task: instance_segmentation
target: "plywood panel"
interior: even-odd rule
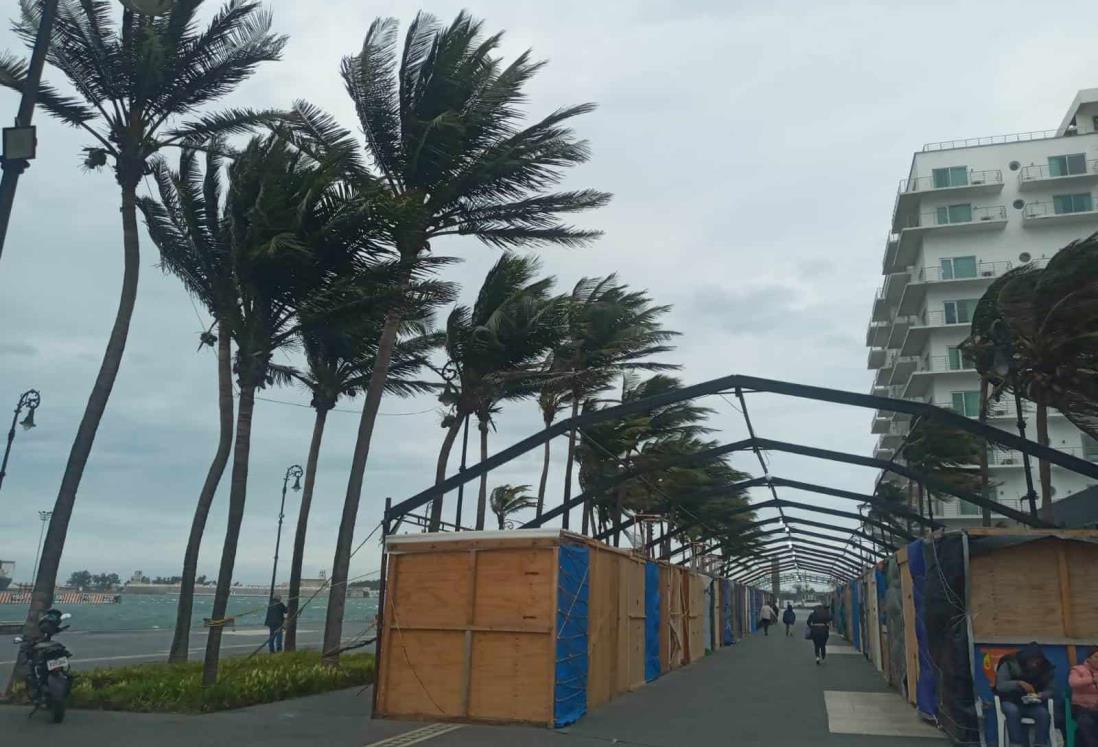
[[[671,629],[670,611],[671,607],[671,568],[661,564],[659,571],[659,608],[660,612],[659,633],[659,646],[660,668],[661,674],[668,672],[671,668],[671,655],[670,651]]]
[[[669,638],[668,659],[669,669],[679,669],[684,663],[687,631],[686,619],[687,599],[687,593],[681,568],[672,566],[669,570],[669,583],[667,592],[669,601],[669,621],[668,630]]]
[[[495,625],[519,628],[528,627],[544,628],[552,624],[554,617],[554,595],[551,588],[553,573],[554,553],[551,548],[527,550],[483,550],[478,553],[474,621],[475,625],[490,626]]]
[[[1098,545],[1080,542],[1064,542],[1064,549],[1069,569],[1072,629],[1071,636],[1083,638],[1098,638],[1098,596],[1095,592],[1098,588]]]
[[[447,552],[431,554],[413,554],[399,556],[399,579],[389,597],[394,609],[389,610],[395,617],[395,624],[415,627],[444,626],[465,623],[464,616],[470,591],[469,552]],[[455,621],[455,609],[458,616]]]
[[[903,609],[903,622],[905,642],[906,674],[906,695],[909,703],[916,704],[916,684],[919,673],[918,646],[917,642],[913,588],[913,582],[911,578],[907,562],[906,548],[902,548],[898,555]]]
[[[457,718],[463,716],[464,652],[464,633],[451,631],[391,630],[386,641],[387,658],[386,685],[382,716],[412,716],[434,718]]]
[[[609,701],[614,691],[618,652],[618,625],[620,569],[618,556],[594,550],[590,556],[590,569],[589,580],[590,596],[588,640],[589,663],[588,676],[588,708],[595,708]]]
[[[625,675],[623,679],[618,679],[621,686],[619,691],[632,690],[642,687],[645,683],[644,651],[645,647],[645,625],[646,621],[644,602],[645,578],[645,562],[638,560],[628,560],[627,565],[627,575],[628,579],[626,603],[626,632],[625,659],[628,665],[621,668]]]
[[[972,556],[970,563],[970,609],[974,636],[978,642],[983,636],[1023,636],[1025,640],[1040,640],[1042,636],[1064,636],[1058,572],[1057,540],[1041,540]],[[1025,604],[1019,604],[1017,600],[1025,600]]]
[[[545,643],[547,635],[483,632],[473,633],[468,717],[475,720],[507,722],[548,723],[552,717],[552,702],[545,682],[552,679],[553,669]]]
[[[703,577],[687,571],[685,577],[687,592],[688,639],[687,652],[687,662],[693,662],[705,657],[705,644],[704,615],[708,613],[706,609]]]

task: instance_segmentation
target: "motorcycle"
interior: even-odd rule
[[[72,687],[69,659],[72,654],[62,643],[52,640],[53,636],[65,630],[70,626],[61,624],[72,616],[68,613],[62,613],[56,609],[48,609],[40,618],[37,625],[40,635],[32,637],[18,636],[12,642],[19,645],[19,661],[26,666],[25,682],[28,696],[34,706],[31,716],[39,710],[48,710],[54,723],[60,723],[64,719],[67,701]]]

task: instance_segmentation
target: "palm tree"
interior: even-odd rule
[[[217,344],[219,434],[217,447],[198,498],[185,550],[176,619],[168,660],[174,664],[188,660],[195,579],[200,548],[211,505],[231,451],[233,432],[233,397],[230,323],[227,316],[232,310],[235,296],[224,232],[219,213],[222,196],[220,147],[207,152],[204,173],[198,169],[195,151],[185,150],[181,156],[179,172],[173,172],[160,160],[153,161],[152,168],[161,202],[146,198],[137,200],[153,242],[160,250],[163,268],[180,279],[189,293],[203,303],[215,321],[218,335],[202,334],[203,344]]]
[[[1072,243],[1055,254],[1044,268],[1026,264],[1001,276],[988,288],[973,314],[972,333],[963,345],[981,375],[993,389],[992,397],[1008,391],[1035,402],[1037,441],[1049,446],[1047,407],[1056,408],[1076,426],[1093,437],[1098,437],[1098,343],[1093,332],[1098,324],[1098,234]],[[1051,511],[1051,466],[1041,458],[1039,465],[1043,515]]]
[[[559,412],[570,403],[572,418],[577,417],[582,402],[608,387],[613,378],[623,373],[636,370],[657,371],[673,370],[678,366],[656,363],[649,358],[674,349],[667,344],[677,333],[661,328],[660,318],[669,311],[670,306],[654,306],[644,291],[632,291],[612,275],[602,278],[583,278],[574,287],[567,306],[566,335],[551,353],[546,365],[548,375],[539,396],[539,405],[546,428],[550,426]],[[545,443],[536,512],[539,517],[543,511],[550,456],[550,443]],[[576,434],[573,429],[569,434],[563,502],[569,501],[571,493],[571,470],[575,452]],[[584,522],[590,509],[589,505],[584,507]]]
[[[979,474],[972,471],[973,466],[977,464],[981,448],[979,440],[966,431],[960,430],[931,419],[920,419],[914,423],[900,452],[907,464],[923,476],[936,478],[960,490],[977,493],[981,483]],[[921,478],[917,483],[919,513],[923,515],[925,506],[931,506],[934,496],[927,491],[924,482]]]
[[[528,494],[530,485],[515,485],[505,484],[495,487],[491,492],[489,501],[492,512],[496,515],[498,522],[498,527],[502,532],[506,527],[507,517],[511,515],[532,507],[536,504],[536,500]]]
[[[302,315],[301,338],[306,367],[304,371],[290,370],[288,374],[309,389],[315,416],[305,470],[305,479],[296,527],[290,571],[285,632],[285,650],[295,651],[303,555],[321,445],[328,413],[345,397],[354,397],[364,388],[374,367],[378,334],[387,306],[376,302],[378,295],[371,294],[364,298],[365,306],[355,304],[355,321],[351,324],[340,318],[333,323],[328,307],[323,306],[310,316]],[[396,344],[385,391],[402,397],[433,390],[433,385],[415,378],[427,361],[428,354],[441,343],[439,337],[426,331],[427,319],[416,322],[410,321]],[[359,277],[355,282],[354,293],[361,293],[367,288]],[[352,299],[342,298],[337,302],[340,308],[352,303]],[[372,279],[373,284],[385,281],[383,277]]]
[[[124,272],[120,300],[104,356],[69,455],[42,552],[28,617],[28,629],[51,603],[60,559],[80,482],[121,363],[136,298],[140,262],[136,191],[151,156],[164,147],[204,141],[217,134],[241,132],[272,117],[272,113],[240,109],[193,116],[189,121],[168,125],[229,93],[262,62],[279,59],[286,38],[270,34],[271,18],[256,2],[232,2],[216,13],[203,31],[195,21],[202,0],[175,3],[169,15],[153,19],[124,10],[120,25],[114,19],[114,3],[107,0],[62,0],[58,3],[47,59],[77,92],[77,97],[64,95],[46,83],[39,84],[36,102],[60,121],[84,131],[94,143],[86,149],[85,167],[98,168],[111,164],[121,191]],[[0,85],[21,92],[28,74],[25,61],[5,53],[0,56]],[[28,45],[32,45],[41,15],[42,3],[23,0],[15,29]]]
[[[443,422],[446,432],[436,467],[436,485],[444,481],[449,454],[464,418],[475,415],[478,420],[482,461],[487,458],[488,431],[496,408],[500,402],[532,395],[541,376],[538,364],[546,353],[560,338],[564,304],[563,299],[549,297],[553,278],[534,279],[539,269],[537,259],[509,254],[503,255],[488,272],[472,308],[456,306],[447,319],[444,344],[448,359],[446,370],[453,372],[439,399],[451,408]],[[487,507],[487,473],[480,480],[476,524],[477,529],[483,529]],[[436,531],[441,520],[442,495],[432,503],[431,530]]]
[[[542,65],[525,52],[506,66],[498,56],[502,33],[483,38],[482,24],[463,12],[448,26],[443,27],[431,16],[419,13],[408,30],[402,52],[397,52],[397,22],[382,18],[371,24],[360,53],[344,60],[341,71],[364,133],[369,165],[348,157],[347,172],[373,187],[372,206],[384,218],[387,240],[399,255],[399,269],[410,281],[436,238],[453,235],[471,235],[492,246],[503,248],[553,244],[571,246],[587,244],[600,234],[563,223],[560,217],[605,205],[608,194],[592,190],[552,192],[567,168],[589,159],[588,145],[574,137],[568,121],[593,109],[589,104],[560,109],[532,125],[521,126],[525,85]],[[357,514],[372,437],[400,319],[398,313],[390,313],[379,337],[377,363],[366,389],[332,567],[333,585],[346,582]],[[299,106],[299,114],[309,130],[310,147],[346,150],[352,136],[307,106]],[[324,641],[325,661],[334,663],[338,656],[345,602],[342,594],[329,595]]]

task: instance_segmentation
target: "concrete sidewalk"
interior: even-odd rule
[[[677,747],[733,744],[744,747],[824,746],[829,747],[933,747],[940,733],[920,722],[914,712],[884,682],[860,654],[838,645],[824,667],[815,667],[810,643],[797,636],[788,638],[779,632],[767,637],[755,636],[662,678],[595,711],[570,728],[556,731],[541,728],[469,726],[456,728],[369,719],[369,692],[347,691],[204,716],[152,715],[72,711],[63,725],[51,725],[43,714],[28,722],[25,708],[0,707],[0,734],[13,739],[49,739],[52,747],[85,747],[90,744],[143,747],[277,747],[320,744],[329,747],[397,746],[396,736],[403,736],[399,744],[426,744],[430,747],[588,747],[613,743],[643,747]]]

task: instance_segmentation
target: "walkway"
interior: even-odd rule
[[[472,726],[450,727],[367,719],[368,693],[344,692],[202,717],[117,714],[73,711],[64,725],[53,726],[43,718],[28,722],[23,708],[0,707],[0,732],[17,742],[49,737],[52,747],[85,747],[90,744],[172,747],[276,747],[316,744],[334,747],[394,747],[421,743],[429,747],[595,747],[612,743],[642,747],[678,747],[734,744],[738,747],[933,747],[944,742],[939,733],[919,722],[913,710],[891,691],[860,654],[838,646],[824,667],[814,666],[810,644],[797,636],[789,639],[773,632],[769,637],[756,636],[663,678],[592,713],[571,728],[560,731],[532,728]],[[920,734],[925,736],[885,736],[881,733]],[[831,733],[846,728],[856,733]]]

